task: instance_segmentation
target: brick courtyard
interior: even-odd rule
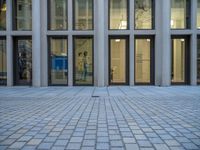
[[[0,150],[7,149],[21,149],[25,150],[36,149],[52,149],[56,150],[69,149],[78,149],[87,150],[102,149],[121,150],[125,149],[130,150],[151,150],[155,149],[160,150],[176,150],[189,149],[200,150],[200,87],[185,86],[173,87],[130,87],[110,87],[106,88],[84,87],[59,87],[37,88],[16,87],[8,88],[0,88]]]

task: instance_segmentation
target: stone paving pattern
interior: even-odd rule
[[[91,150],[105,150],[109,149],[114,150],[151,150],[155,149],[160,150],[200,150],[200,87],[185,86],[171,87],[146,87],[142,86],[136,87],[121,87],[107,87],[103,88],[91,87],[59,87],[37,88],[18,87],[6,88],[0,88],[0,150],[9,149],[19,149],[26,150],[37,149],[68,150],[72,149]]]

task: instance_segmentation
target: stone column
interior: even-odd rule
[[[11,0],[7,0],[6,2],[7,8],[6,19],[7,17],[7,27],[6,25],[7,31],[6,41],[6,45],[7,61],[7,86],[12,86],[13,84],[13,45],[11,33],[12,29],[12,2]]]
[[[97,85],[100,86],[105,86],[105,81],[104,83],[105,78],[104,74],[105,68],[104,64],[105,62],[105,47],[104,49],[105,41],[105,33],[104,28],[105,30],[104,13],[104,0],[98,0],[96,1],[97,7],[97,12],[96,10],[97,16],[96,14],[98,23],[95,22],[97,28],[96,33],[96,43],[97,47],[96,48],[98,56],[97,54],[97,56],[98,68],[97,66],[98,71],[97,78],[98,76],[98,81]]]
[[[171,8],[170,1],[171,0],[164,0],[162,1],[162,5],[161,14],[162,14],[160,22],[159,19],[158,21],[162,24],[161,31],[161,41],[162,59],[162,74],[161,85],[164,86],[169,86],[171,83],[171,44],[170,27],[171,20],[170,13]]]
[[[32,86],[36,87],[40,87],[41,85],[41,43],[40,26],[41,28],[40,19],[40,0],[32,0]]]
[[[197,31],[197,16],[196,18],[197,10],[197,0],[192,0],[191,3],[191,11],[192,9],[191,16],[191,26],[192,32],[190,48],[191,49],[190,54],[191,58],[190,56],[190,83],[192,85],[197,85],[197,33],[196,35]]]

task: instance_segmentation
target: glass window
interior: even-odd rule
[[[1,38],[0,36],[0,85],[6,85],[7,83],[7,65],[6,50],[6,42],[5,38]]]
[[[74,29],[77,30],[92,30],[93,28],[93,0],[74,0]]]
[[[197,82],[200,83],[200,36],[197,41],[198,44],[197,49],[198,49],[197,56]]]
[[[14,30],[31,30],[32,28],[32,0],[15,0],[13,1],[14,13]]]
[[[174,29],[182,29],[189,28],[190,26],[190,0],[171,0],[171,28]]]
[[[197,10],[197,28],[200,29],[200,0],[198,0],[197,4],[198,2],[197,7],[198,5]]]
[[[49,84],[52,85],[67,85],[68,73],[68,61],[67,42],[67,38],[65,37],[50,37],[50,49],[49,51],[50,55],[49,59],[50,59],[49,63],[50,67],[49,73],[50,77],[49,80],[50,78]]]
[[[74,40],[74,84],[77,85],[93,85],[93,38],[91,37],[75,37]]]
[[[152,0],[135,0],[135,29],[152,29],[153,27],[153,4]]]
[[[109,0],[109,29],[119,29],[117,30],[124,29],[128,29],[128,4],[127,0]]]
[[[52,30],[67,30],[67,1],[65,0],[50,0],[49,3],[50,1],[49,7],[50,5],[49,10],[49,29]]]
[[[172,83],[184,83],[184,84],[188,82],[189,81],[188,79],[189,67],[189,54],[187,46],[188,48],[187,42],[188,44],[187,38],[183,38],[179,37],[180,38],[173,38],[172,41],[172,65],[171,70],[172,68],[172,75],[171,73],[172,79]]]
[[[127,39],[123,38],[111,38],[110,41],[110,84],[128,84],[127,81],[128,83],[127,71],[128,67],[127,61],[128,63],[127,52]]]
[[[0,0],[0,30],[6,30],[6,0]]]
[[[14,53],[14,58],[16,59],[13,61],[17,63],[14,63],[14,75],[15,85],[31,85],[32,79],[32,41],[30,37],[18,37],[14,39],[15,43],[15,49],[13,55]]]
[[[148,84],[152,83],[152,79],[151,74],[153,70],[150,69],[153,69],[153,65],[152,63],[154,58],[152,56],[151,58],[153,52],[151,47],[152,47],[153,42],[152,38],[147,38],[143,37],[145,38],[136,38],[135,41],[135,82],[139,84]]]

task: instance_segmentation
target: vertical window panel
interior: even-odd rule
[[[117,30],[128,29],[128,4],[127,0],[109,0],[109,29],[113,29]]]
[[[152,29],[153,27],[153,17],[154,19],[153,14],[154,14],[153,11],[154,11],[153,2],[152,0],[135,0],[135,29]]]
[[[189,66],[190,62],[189,51],[188,38],[184,37],[173,37],[172,40],[172,62],[171,60],[172,65],[171,68],[172,72],[171,76],[173,85],[174,84],[188,84],[189,82],[189,76],[190,68],[189,70],[190,64]]]
[[[48,17],[49,21],[49,30],[67,30],[68,23],[67,16],[67,0],[49,0],[49,19]]]
[[[7,62],[6,47],[6,42],[5,38],[0,37],[0,85],[6,85],[7,83]]]
[[[190,26],[190,0],[171,0],[171,28],[174,29],[182,29],[189,28]]]
[[[14,73],[15,85],[31,85],[32,83],[32,41],[30,37],[17,37],[14,39],[15,45],[14,53],[14,62],[17,62],[14,65]]]
[[[50,52],[49,60],[50,58],[49,62],[50,68],[49,73],[50,79],[49,84],[52,85],[67,85],[68,73],[68,57],[67,38],[63,37],[50,37],[49,39],[50,45],[49,54]]]
[[[93,85],[93,38],[91,37],[74,37],[74,84],[77,85]]]
[[[138,84],[148,84],[152,83],[152,72],[154,71],[153,68],[153,63],[152,63],[154,58],[151,56],[153,56],[152,53],[153,53],[152,46],[153,42],[152,38],[147,38],[143,37],[145,38],[136,38],[135,41],[135,83]]]
[[[13,26],[14,30],[32,30],[32,0],[15,0],[13,1],[14,15],[14,24]]]
[[[74,29],[77,30],[92,30],[93,28],[93,0],[75,0],[73,1],[74,5]]]
[[[110,66],[109,65],[110,82],[111,86],[113,84],[128,84],[128,67],[127,46],[128,48],[127,42],[128,44],[127,38],[118,37],[120,38],[115,37],[111,37],[110,40],[110,54],[109,58]]]
[[[6,0],[0,0],[0,30],[6,30],[6,8],[7,10],[6,4]]]

